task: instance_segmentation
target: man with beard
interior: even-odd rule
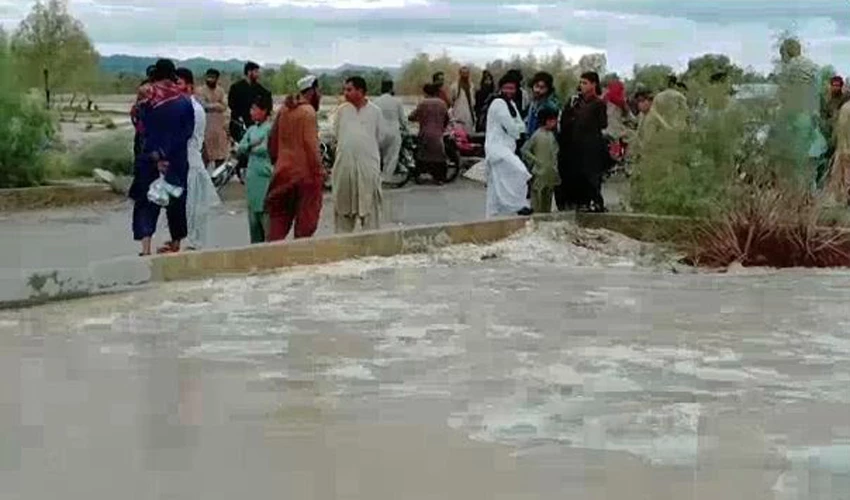
[[[531,175],[516,153],[517,142],[525,131],[525,125],[513,100],[519,90],[520,81],[516,74],[509,72],[499,82],[500,94],[491,102],[487,115],[485,150],[485,159],[487,171],[487,185],[486,214],[488,218],[503,215],[530,215],[531,211],[527,199],[528,183]]]
[[[156,229],[161,206],[148,200],[148,192],[152,183],[162,175],[168,184],[183,189],[179,197],[170,199],[166,211],[171,239],[159,252],[167,253],[180,251],[180,242],[188,235],[186,211],[186,192],[188,172],[188,143],[194,131],[194,110],[189,98],[185,96],[176,83],[176,69],[173,61],[162,59],[157,62],[151,77],[151,83],[142,87],[135,107],[142,132],[142,149],[135,159],[134,176],[128,195],[135,201],[133,212],[133,229],[134,239],[141,242],[143,256],[150,255],[152,238]]]
[[[530,138],[542,124],[538,121],[539,114],[542,109],[552,109],[558,112],[560,108],[555,92],[554,85],[554,78],[550,73],[544,72],[540,72],[535,74],[531,81],[532,93],[532,101],[530,105],[526,121],[527,127],[527,134]]]
[[[353,232],[359,222],[362,229],[367,230],[379,229],[382,209],[382,190],[380,171],[380,154],[379,145],[382,141],[383,131],[383,120],[381,110],[367,99],[367,86],[363,77],[355,76],[347,80],[345,86],[345,103],[340,106],[334,127],[337,141],[336,156],[332,180],[336,231],[343,233]]]
[[[206,113],[206,126],[204,140],[205,161],[213,168],[217,167],[227,159],[230,151],[226,113],[228,109],[226,95],[219,85],[220,71],[211,68],[206,71],[205,78],[205,85],[198,90],[198,98]]]
[[[317,113],[320,103],[318,79],[311,74],[298,81],[299,94],[286,98],[283,108],[278,113],[268,139],[268,152],[274,168],[266,200],[266,209],[270,219],[268,241],[279,241],[285,239],[294,225],[294,235],[295,239],[311,237],[317,229],[322,205],[323,187],[323,171],[319,147]]]
[[[459,121],[466,132],[471,135],[475,130],[475,119],[474,112],[476,104],[475,99],[475,91],[474,86],[471,81],[470,72],[468,66],[462,66],[459,71],[459,78],[457,82],[452,85],[450,95],[452,114],[455,119]]]
[[[522,119],[525,119],[528,113],[530,104],[531,98],[527,90],[523,87],[524,77],[520,69],[511,69],[505,74],[511,79],[518,82],[518,89],[513,98],[515,106],[519,112]]]
[[[238,125],[240,121],[244,124],[246,128],[253,125],[250,110],[253,104],[260,97],[272,99],[271,93],[259,83],[260,73],[260,66],[252,61],[245,64],[244,71],[245,78],[231,85],[228,96],[228,105],[231,111],[231,124],[230,129],[233,140],[240,141],[243,132]]]
[[[561,116],[561,143],[559,149],[559,173],[562,180],[560,188],[556,193],[556,202],[560,210],[576,207],[582,210],[605,212],[605,207],[601,192],[602,177],[609,162],[607,144],[602,131],[608,127],[606,103],[600,98],[601,91],[599,76],[594,72],[585,72],[580,77],[580,96],[564,109]]]
[[[272,102],[272,94],[259,83],[260,73],[260,66],[253,62],[247,62],[244,67],[244,78],[231,86],[228,95],[228,106],[231,112],[230,121],[230,136],[236,142],[240,142],[247,128],[255,124],[251,118],[251,108],[256,101],[261,98]],[[247,167],[248,157],[241,154],[237,168],[237,172],[243,172]]]

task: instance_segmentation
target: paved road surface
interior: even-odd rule
[[[139,250],[130,233],[130,216],[132,207],[129,201],[105,206],[11,214],[0,216],[0,268],[7,269],[84,266],[93,261],[135,254]],[[441,188],[431,186],[415,186],[394,191],[386,191],[385,228],[395,224],[422,224],[481,219],[484,215],[485,192],[482,186],[468,181],[461,181]],[[216,210],[211,223],[211,247],[232,247],[249,244],[244,199],[230,199]],[[329,234],[333,232],[332,209],[327,195],[318,234]],[[159,242],[168,237],[164,215],[160,220],[161,229],[157,236]]]

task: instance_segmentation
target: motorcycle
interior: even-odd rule
[[[608,147],[608,152],[611,159],[610,167],[605,174],[605,178],[610,178],[617,175],[621,175],[627,179],[631,176],[631,162],[628,149],[628,143],[622,139],[616,140],[610,137]]]
[[[402,134],[402,143],[399,155],[398,169],[391,181],[384,180],[383,184],[392,188],[401,188],[411,181],[417,184],[423,184],[422,174],[427,173],[421,170],[415,157],[418,147],[418,140],[417,136],[405,130]],[[449,127],[443,137],[447,160],[446,182],[451,182],[457,179],[461,171],[461,156],[454,131]],[[327,173],[325,183],[326,190],[331,188],[331,174],[335,161],[335,145],[332,137],[327,136],[320,139],[320,149],[322,157],[323,165]]]
[[[238,151],[238,141],[231,137],[231,148],[229,156],[222,164],[215,168],[211,174],[211,178],[217,191],[220,192],[235,175],[241,183],[244,184],[244,167],[239,167],[244,163],[242,157]],[[245,123],[241,119],[234,123],[234,126],[239,133],[238,136],[241,138],[247,130]]]

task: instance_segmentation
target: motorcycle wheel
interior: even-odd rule
[[[447,160],[446,183],[454,182],[458,177],[461,170],[461,159],[460,152],[454,141],[446,139],[445,144]]]
[[[213,171],[211,175],[211,179],[215,188],[219,192],[223,189],[234,175],[235,165],[232,164],[231,159],[229,159]]]
[[[409,146],[402,148],[399,158],[399,167],[405,170],[406,174],[395,175],[391,181],[383,181],[383,185],[396,189],[403,187],[412,179],[416,180],[418,176],[414,158],[415,152]]]

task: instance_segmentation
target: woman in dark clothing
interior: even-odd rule
[[[561,185],[556,194],[556,203],[561,211],[575,208],[600,212],[606,211],[601,192],[602,179],[609,160],[606,141],[602,132],[607,126],[607,107],[605,102],[599,98],[601,93],[599,75],[594,72],[588,72],[581,75],[579,96],[571,100],[563,110],[560,125],[561,130],[559,160],[559,172],[562,179]]]
[[[484,70],[482,74],[480,85],[475,94],[475,108],[474,113],[477,118],[476,129],[477,132],[484,132],[486,128],[486,110],[490,102],[496,91],[494,79],[492,75],[488,70]]]

